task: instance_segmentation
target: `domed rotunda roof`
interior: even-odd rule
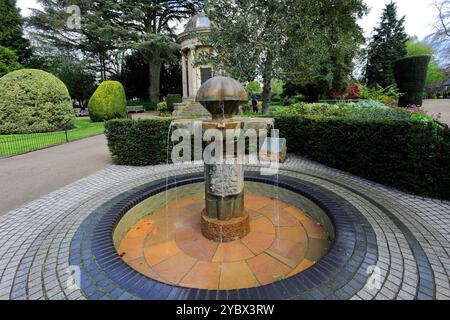
[[[201,13],[194,15],[191,19],[187,24],[184,31],[185,33],[190,32],[196,32],[194,31],[209,29],[211,24],[210,19],[204,14],[206,13]]]

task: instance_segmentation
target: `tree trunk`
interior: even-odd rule
[[[267,79],[265,78],[263,82],[263,100],[262,113],[264,114],[268,114],[270,106],[270,100],[271,86],[271,79]]]
[[[159,103],[160,95],[160,83],[161,65],[161,61],[159,57],[155,57],[149,61],[149,82],[150,80],[149,89],[149,100],[155,103]]]
[[[270,106],[270,102],[271,98],[270,96],[271,92],[271,86],[273,74],[273,60],[271,51],[269,50],[267,54],[266,60],[264,65],[263,80],[263,100],[262,113],[264,114],[268,114]]]

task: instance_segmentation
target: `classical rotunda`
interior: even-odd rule
[[[213,77],[214,73],[213,69],[211,65],[202,65],[197,62],[202,53],[208,52],[213,48],[202,43],[199,39],[200,35],[210,32],[210,19],[203,13],[199,13],[192,18],[187,24],[184,31],[177,37],[177,42],[181,45],[182,61],[181,60],[182,68],[183,102],[175,105],[174,115],[178,116],[199,115],[209,115],[208,111],[201,105],[195,101],[198,90],[204,82]]]

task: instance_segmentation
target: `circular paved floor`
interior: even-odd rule
[[[204,199],[200,196],[188,197],[173,202],[154,211],[134,225],[121,242],[118,252],[124,261],[135,270],[148,277],[164,283],[183,287],[213,290],[228,290],[258,287],[289,278],[309,268],[323,257],[330,246],[329,235],[318,223],[301,210],[282,201],[278,201],[258,195],[245,194],[246,209],[250,214],[251,233],[241,240],[220,244],[206,239],[201,232],[200,216],[205,205]]]
[[[412,196],[297,157],[291,157],[280,169],[281,174],[321,188],[350,204],[363,219],[355,227],[354,234],[363,244],[353,251],[341,252],[340,256],[348,258],[352,262],[341,269],[337,277],[316,290],[313,283],[324,277],[322,271],[312,273],[306,282],[297,284],[304,290],[294,298],[301,299],[450,299],[450,203]],[[136,299],[140,296],[136,293],[152,290],[151,299],[220,299],[262,298],[249,296],[249,291],[230,292],[224,296],[211,296],[203,292],[190,291],[181,295],[179,290],[162,287],[147,288],[140,283],[134,287],[118,286],[105,274],[99,279],[90,278],[89,273],[98,267],[95,262],[85,263],[92,260],[93,254],[92,242],[76,234],[82,224],[95,210],[101,215],[101,208],[107,202],[130,190],[173,174],[196,174],[202,171],[202,167],[185,167],[161,166],[138,168],[112,166],[108,168],[0,217],[0,299]],[[80,271],[81,288],[71,285],[78,267]],[[80,256],[71,256],[72,248],[78,248]],[[265,299],[273,298],[272,292],[267,289]],[[375,232],[373,236],[366,232],[369,228]],[[351,236],[344,231],[342,237]],[[285,290],[296,290],[290,287]]]

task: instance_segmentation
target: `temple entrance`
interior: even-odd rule
[[[212,77],[212,68],[200,68],[201,78],[201,84],[203,84]]]

